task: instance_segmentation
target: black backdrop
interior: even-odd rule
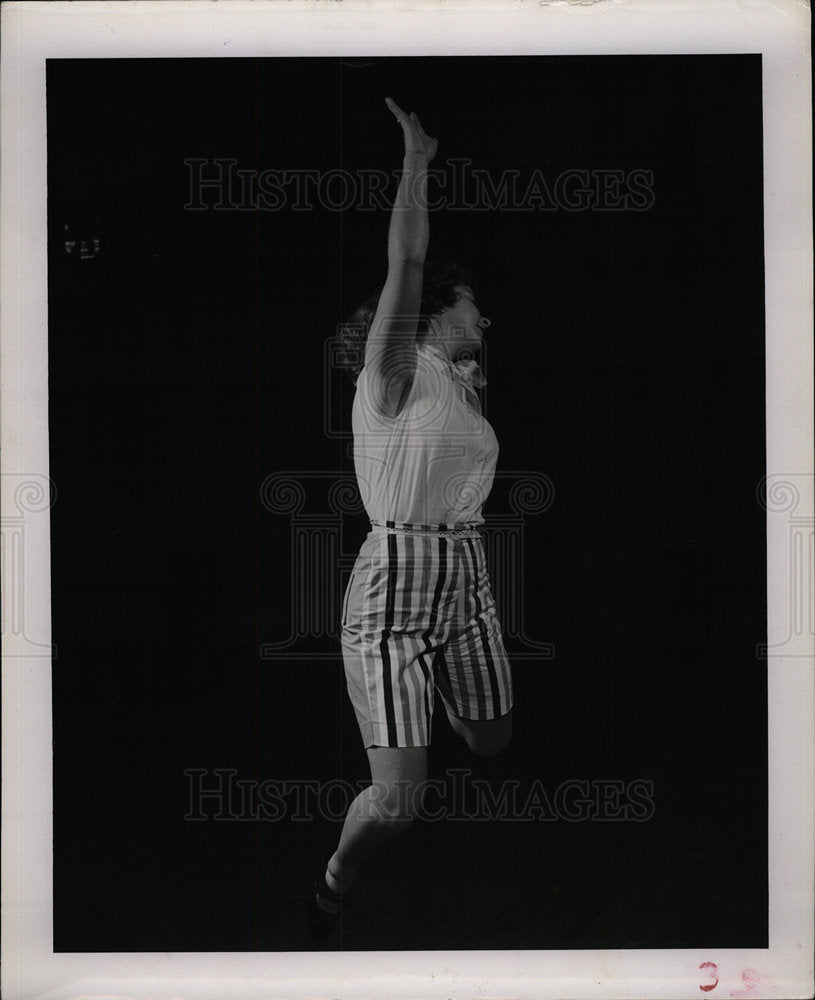
[[[300,594],[292,554],[295,528],[327,540],[342,525],[339,583],[367,528],[357,508],[332,509],[326,489],[352,471],[347,434],[353,388],[325,359],[334,328],[384,275],[388,210],[326,207],[216,210],[213,191],[202,191],[204,210],[190,210],[193,159],[212,177],[217,157],[246,170],[399,170],[402,134],[383,104],[386,93],[418,113],[441,142],[436,166],[459,157],[499,178],[508,169],[553,180],[567,170],[650,170],[653,200],[644,211],[439,209],[431,214],[431,254],[455,258],[477,272],[479,306],[493,321],[487,341],[485,409],[501,443],[500,477],[484,514],[506,515],[511,484],[529,473],[552,484],[552,506],[524,518],[522,588],[516,596],[528,638],[553,644],[553,659],[512,635],[517,706],[514,744],[488,767],[469,758],[436,713],[430,774],[465,768],[552,791],[567,779],[651,781],[653,812],[645,822],[455,820],[423,824],[378,856],[365,876],[365,898],[331,948],[473,948],[762,947],[767,945],[766,672],[755,648],[765,640],[765,522],[756,491],[764,472],[764,363],[760,56],[515,58],[56,60],[48,61],[50,468],[59,495],[52,512],[55,949],[62,951],[301,949],[300,899],[321,849],[340,829],[329,817],[268,819],[233,805],[237,819],[187,819],[193,768],[209,788],[227,768],[238,781],[357,782],[368,774],[331,630],[338,594],[316,575]],[[292,621],[323,612],[327,634]],[[285,503],[302,487],[302,509]]]

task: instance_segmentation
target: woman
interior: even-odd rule
[[[405,147],[403,169],[389,228],[387,277],[381,292],[359,310],[343,332],[350,356],[359,347],[353,425],[356,475],[371,527],[357,559],[343,600],[342,645],[346,682],[371,768],[372,783],[351,803],[337,848],[324,858],[308,901],[309,926],[316,935],[328,933],[346,902],[360,866],[372,850],[408,826],[420,810],[435,693],[439,692],[451,725],[476,755],[493,756],[508,744],[512,723],[512,678],[486,570],[481,535],[481,507],[491,488],[499,448],[491,427],[483,417],[475,388],[486,383],[470,354],[480,348],[489,320],[478,313],[471,275],[453,264],[428,264],[427,169],[437,150],[437,141],[427,135],[415,113],[407,114],[389,97],[385,102],[403,129]]]

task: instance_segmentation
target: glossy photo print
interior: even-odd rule
[[[811,390],[806,369],[804,258],[778,138],[778,54],[785,36],[769,12],[766,45],[573,44],[477,45],[479,14],[456,45],[435,40],[440,18],[427,13],[427,43],[396,44],[415,22],[397,12],[351,42],[332,12],[309,14],[319,35],[298,43],[244,10],[221,42],[144,44],[169,10],[160,2],[140,30],[121,12],[132,49],[70,35],[13,64],[42,71],[40,173],[6,168],[4,206],[33,185],[34,222],[4,229],[6,436],[25,402],[32,460],[4,437],[4,582],[35,599],[8,604],[7,704],[39,704],[39,728],[4,722],[6,746],[24,762],[41,755],[29,799],[7,790],[4,822],[39,831],[28,846],[43,903],[24,951],[47,955],[21,996],[102,994],[217,995],[214,983],[248,976],[259,995],[402,995],[411,969],[414,996],[463,996],[466,970],[495,995],[585,996],[590,981],[638,996],[791,996],[777,950],[805,951],[810,925],[772,889],[801,844],[782,852],[778,788],[804,764],[808,735],[790,713],[805,711],[812,630],[810,480],[804,441]],[[40,234],[12,275],[9,257],[22,230]]]
[[[336,950],[767,946],[766,510],[759,490],[765,471],[761,64],[759,56],[190,60],[48,60],[50,472],[60,492],[52,511],[55,947],[63,951]],[[311,937],[299,906],[327,851],[352,869],[353,896],[328,936]],[[458,381],[462,355],[477,365],[483,386]]]

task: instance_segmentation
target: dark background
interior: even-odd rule
[[[523,612],[530,636],[554,644],[555,658],[542,659],[509,636],[517,686],[514,745],[488,766],[468,756],[437,712],[430,764],[433,777],[457,767],[554,791],[564,779],[653,781],[654,814],[647,822],[444,822],[422,825],[379,853],[361,877],[361,901],[328,947],[351,949],[767,947],[766,672],[755,648],[765,640],[765,516],[755,491],[764,473],[764,364],[760,56],[329,59],[48,60],[50,470],[59,495],[52,512],[55,948],[59,951],[311,950],[301,925],[301,901],[323,848],[340,834],[335,821],[188,821],[188,769],[232,768],[238,778],[358,782],[369,774],[332,636],[305,638],[273,657],[258,655],[264,643],[286,643],[293,622],[292,513],[271,513],[261,500],[264,480],[280,471],[300,475],[308,499],[300,514],[334,518],[325,497],[331,475],[352,474],[348,439],[325,434],[326,385],[340,429],[349,427],[353,385],[324,364],[325,341],[385,274],[388,211],[189,211],[189,158],[234,158],[239,169],[399,170],[402,134],[383,103],[386,93],[417,112],[440,144],[437,161],[465,157],[497,179],[505,168],[553,179],[566,169],[652,170],[654,203],[646,212],[438,211],[431,215],[431,255],[454,257],[479,275],[478,304],[493,321],[487,340],[485,409],[501,443],[500,480],[484,511],[488,519],[507,511],[506,483],[528,471],[547,475],[556,490],[551,508],[525,521]],[[366,518],[352,509],[342,517],[343,570],[365,536]],[[96,239],[97,255],[78,260],[80,243]]]

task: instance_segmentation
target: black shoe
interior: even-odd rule
[[[325,881],[325,875],[328,863],[334,853],[334,849],[329,849],[324,853],[319,874],[315,877],[306,897],[305,915],[307,927],[312,938],[322,941],[328,937],[337,925],[343,909],[348,904],[348,894],[340,894],[330,888]],[[335,906],[340,908],[335,912],[331,912],[322,908],[317,901],[318,895]]]

